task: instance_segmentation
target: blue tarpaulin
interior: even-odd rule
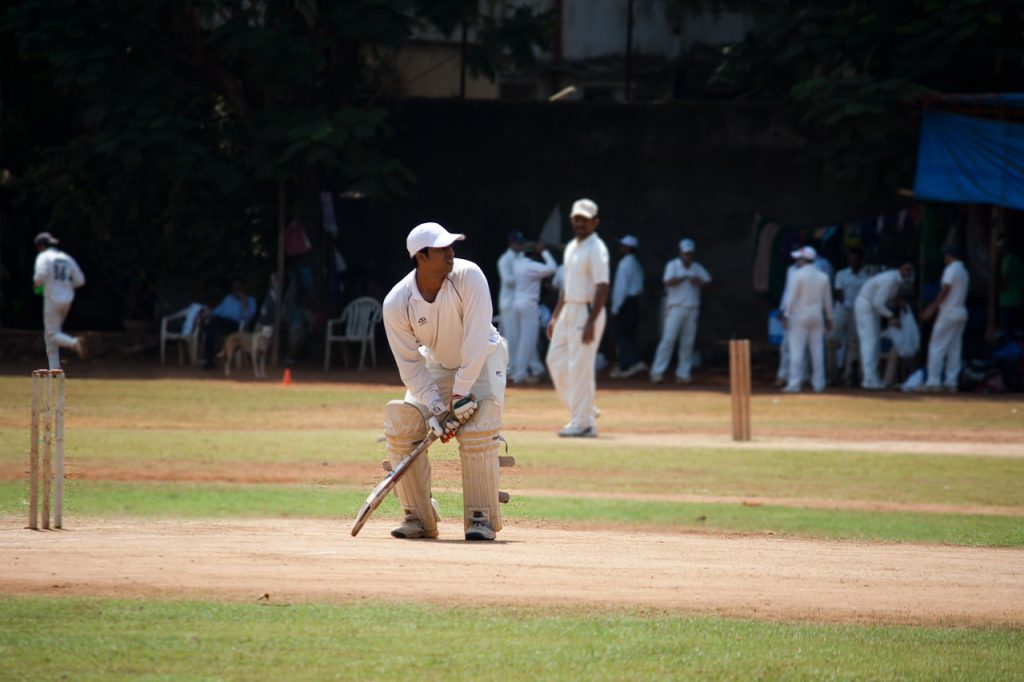
[[[920,199],[964,203],[985,203],[1024,210],[1024,125],[1015,123],[973,117],[938,111],[925,111],[920,136],[914,196]]]

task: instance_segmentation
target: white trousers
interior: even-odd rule
[[[966,307],[961,307],[940,312],[934,324],[928,348],[927,385],[931,387],[939,387],[942,382],[947,388],[956,388],[961,368],[962,340],[968,317]],[[945,382],[941,381],[943,374],[945,368]]]
[[[500,330],[502,337],[507,341],[510,357],[510,362],[508,370],[510,376],[514,375],[520,370],[516,365],[516,357],[515,353],[520,335],[520,323],[515,303],[499,310],[500,316]],[[542,374],[545,366],[540,361],[535,342],[529,357],[528,363],[523,370],[534,375]],[[537,314],[539,319],[539,311]]]
[[[851,347],[850,343],[856,336],[856,325],[852,309],[841,304],[834,307],[833,326],[828,338],[835,340],[839,345],[836,357],[836,368],[844,368],[844,377],[848,374],[850,363],[846,361],[848,352]]]
[[[485,361],[476,381],[470,390],[477,401],[492,400],[499,408],[503,407],[506,382],[506,374],[508,362],[508,350],[507,345],[504,340]],[[441,399],[448,403],[451,397],[451,392],[457,370],[449,369],[427,358],[426,365],[439,391]],[[403,400],[419,409],[426,420],[431,416],[428,407],[417,400],[408,390]]]
[[[595,372],[595,359],[606,324],[606,313],[603,309],[594,324],[594,339],[589,343],[583,344],[582,331],[589,314],[587,305],[582,303],[565,303],[556,322],[546,359],[549,372],[558,396],[571,415],[569,428],[581,430],[596,427],[594,407],[596,389]]]
[[[861,362],[862,386],[866,388],[877,388],[882,385],[878,375],[878,356],[880,336],[880,317],[868,301],[858,298],[855,304],[855,315]]]
[[[796,316],[788,320],[788,338],[790,366],[788,374],[788,389],[798,390],[802,382],[805,355],[809,349],[812,369],[811,382],[813,390],[822,391],[825,386],[824,345],[824,321],[821,315],[811,315],[807,316]]]
[[[510,376],[513,381],[518,382],[523,380],[530,374],[540,374],[533,370],[533,364],[531,360],[537,356],[537,344],[540,327],[539,316],[539,303],[535,301],[516,301],[512,313],[516,317],[517,337],[516,344],[511,346]]]
[[[45,350],[47,354],[49,369],[57,369],[61,368],[59,348],[73,348],[75,343],[75,338],[62,332],[62,326],[71,308],[71,302],[63,303],[56,303],[44,298],[43,314]]]
[[[694,342],[697,330],[699,317],[699,306],[688,306],[674,305],[666,308],[665,319],[662,335],[656,350],[650,374],[654,376],[664,374],[670,364],[673,351],[678,345],[678,361],[676,371],[676,378],[689,379],[691,374]]]

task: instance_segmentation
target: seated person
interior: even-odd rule
[[[256,303],[254,297],[246,295],[244,285],[239,279],[232,282],[231,293],[227,295],[213,311],[204,329],[205,335],[204,347],[205,369],[213,369],[216,365],[216,356],[221,349],[226,336],[236,331],[253,318],[256,312]]]

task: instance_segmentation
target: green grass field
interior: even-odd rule
[[[0,678],[8,680],[66,679],[483,679],[621,680],[630,679],[730,679],[1019,680],[1024,668],[1024,633],[1019,630],[889,627],[756,622],[651,613],[566,613],[545,609],[504,611],[384,604],[263,606],[252,604],[82,599],[0,599],[5,628],[0,631]]]
[[[413,676],[436,679],[1024,679],[1024,642],[1019,628],[925,627],[763,622],[633,609],[561,610],[555,603],[503,610],[374,603],[306,605],[0,596],[0,679],[393,679]],[[518,466],[505,473],[504,486],[514,495],[505,516],[526,522],[677,532],[770,533],[803,537],[1024,548],[1024,457],[972,455],[973,442],[1024,443],[1024,401],[830,396],[816,405],[811,396],[754,395],[755,437],[765,434],[822,439],[837,431],[840,445],[819,449],[751,448],[688,444],[687,433],[728,433],[728,396],[686,391],[600,392],[602,439],[581,443],[553,438],[562,416],[551,391],[510,391],[505,433]],[[65,518],[140,518],[351,517],[380,475],[380,407],[398,388],[326,384],[290,387],[209,380],[95,380],[70,381],[67,420],[68,481]],[[17,525],[24,518],[29,380],[0,376],[0,521]],[[962,454],[938,454],[921,447],[875,451],[846,436],[858,429],[892,439],[897,428],[909,438],[963,443]],[[432,452],[444,515],[460,515],[456,448],[450,446]],[[661,434],[657,442],[630,442],[630,433]],[[397,517],[399,509],[391,499],[376,514]],[[725,498],[775,499],[771,504],[742,504]],[[905,505],[899,511],[878,511],[885,504]]]

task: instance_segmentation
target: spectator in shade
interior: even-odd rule
[[[643,290],[644,272],[635,254],[639,244],[638,239],[633,235],[626,235],[619,240],[619,252],[621,256],[612,282],[611,305],[612,322],[618,354],[618,365],[609,372],[609,378],[627,378],[648,369],[647,365],[641,359],[637,350],[636,335],[640,319],[640,296]]]
[[[216,356],[220,351],[226,336],[240,329],[256,315],[256,303],[254,297],[246,294],[245,287],[241,280],[235,280],[232,284],[231,290],[212,312],[211,316],[205,325],[204,355],[205,359],[204,368],[209,369],[216,367]]]

